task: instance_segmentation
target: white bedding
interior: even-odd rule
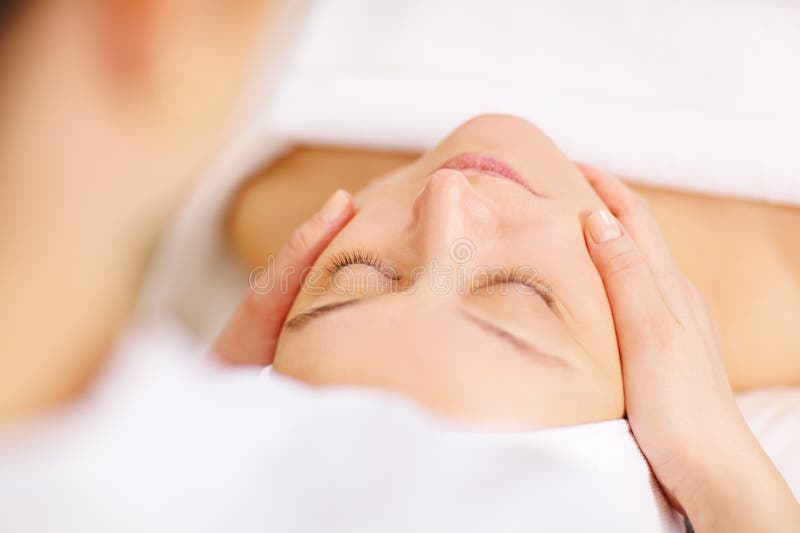
[[[167,321],[143,324],[130,332],[91,392],[80,403],[44,419],[0,433],[0,532],[162,532],[277,531],[284,532],[533,531],[609,531],[664,532],[683,531],[683,519],[668,507],[624,420],[521,433],[477,433],[437,420],[398,396],[357,389],[312,389],[256,368],[222,369],[204,358],[203,348],[192,334]],[[753,392],[738,399],[750,424],[795,491],[800,497],[800,389]]]
[[[223,370],[192,354],[198,348],[192,338],[164,322],[132,332],[92,395],[50,423],[0,436],[0,531],[12,533],[65,532],[258,532],[449,532],[522,531],[682,532],[683,520],[667,506],[624,420],[545,431],[502,434],[475,433],[438,421],[398,397],[356,389],[314,390],[276,376],[264,380],[257,369]]]

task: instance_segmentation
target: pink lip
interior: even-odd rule
[[[522,177],[518,172],[505,163],[499,160],[487,155],[479,153],[462,153],[449,160],[441,167],[442,169],[463,170],[477,170],[483,173],[499,178],[509,180],[521,186],[532,193],[538,195],[533,189]]]

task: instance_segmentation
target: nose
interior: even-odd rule
[[[475,189],[464,174],[456,170],[442,169],[433,173],[416,199],[414,205],[414,213],[416,241],[421,248],[419,252],[428,260],[435,260],[440,263],[464,263],[472,259],[471,254],[479,247],[482,240],[499,232],[501,219],[499,207]]]

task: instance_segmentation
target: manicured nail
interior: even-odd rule
[[[332,223],[340,219],[344,212],[347,208],[349,203],[349,195],[344,190],[339,189],[328,199],[319,213],[320,216],[325,222]]]
[[[588,229],[593,241],[598,244],[610,241],[621,236],[621,230],[619,224],[613,216],[607,210],[599,210],[591,213],[586,222]]]

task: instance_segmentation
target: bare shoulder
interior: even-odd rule
[[[800,259],[800,208],[639,188],[639,192],[648,199],[675,256],[685,274],[704,294],[721,333],[728,371],[735,389],[742,389],[763,386],[800,384]]]

